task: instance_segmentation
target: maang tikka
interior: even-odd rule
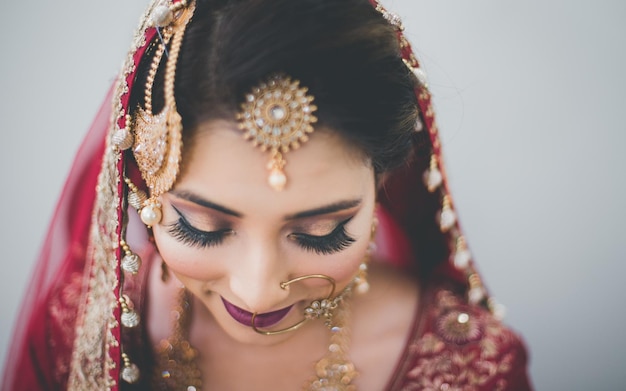
[[[135,142],[133,148],[134,156],[142,176],[150,191],[150,198],[144,202],[140,212],[140,216],[143,223],[150,227],[158,223],[162,217],[161,206],[158,201],[158,197],[171,189],[178,175],[181,157],[182,143],[182,119],[177,109],[174,94],[174,87],[177,63],[184,34],[186,27],[192,16],[195,9],[195,2],[180,1],[169,7],[163,6],[161,12],[156,12],[153,22],[159,30],[160,42],[155,52],[151,66],[148,73],[144,98],[145,100],[144,108],[139,107],[134,117]],[[152,113],[152,91],[157,72],[164,53],[167,57],[164,80],[164,106],[160,113],[156,114]],[[167,44],[171,44],[168,53]]]
[[[293,149],[299,148],[301,144],[308,140],[308,135],[314,131],[313,124],[318,121],[314,113],[318,109],[313,103],[314,97],[308,94],[308,88],[300,86],[300,82],[282,74],[276,74],[271,76],[254,88],[245,96],[245,100],[241,105],[241,112],[237,114],[240,129],[245,132],[244,138],[252,141],[254,146],[259,146],[262,151],[269,151],[271,156],[267,167],[270,171],[268,182],[273,189],[280,192],[286,186],[287,180],[284,170],[286,161],[282,155]]]

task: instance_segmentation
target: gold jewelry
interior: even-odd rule
[[[136,254],[131,251],[127,243],[126,243],[124,239],[120,240],[120,244],[124,253],[124,255],[121,261],[121,268],[126,272],[132,274],[137,274],[141,266],[142,262],[141,258]]]
[[[160,195],[171,189],[178,175],[182,148],[182,119],[177,110],[174,93],[174,86],[177,63],[184,34],[186,27],[192,16],[195,9],[195,3],[193,2],[185,8],[179,2],[169,8],[173,15],[156,17],[159,25],[168,21],[167,26],[163,27],[161,35],[162,39],[156,51],[147,77],[145,93],[145,108],[138,108],[134,118],[135,141],[133,152],[142,176],[150,190],[150,198],[144,202],[140,214],[141,220],[149,227],[159,223],[162,217],[161,206],[157,200]],[[170,39],[171,43],[166,65],[164,81],[164,91],[165,105],[159,114],[152,113],[152,90],[157,71]]]
[[[443,176],[438,167],[437,158],[436,154],[432,154],[430,160],[429,169],[424,172],[424,182],[429,192],[433,192],[442,185],[443,180]]]
[[[132,302],[128,296],[124,295],[118,299],[122,310],[121,318],[121,322],[124,327],[131,328],[138,326],[140,322],[140,315],[134,310],[134,306]]]
[[[368,263],[371,258],[371,255],[376,249],[375,237],[377,229],[378,224],[378,220],[376,216],[374,216],[372,222],[370,234],[370,241],[368,245],[368,249],[366,251],[366,255],[363,260],[359,266],[359,270],[357,275],[355,278],[356,291],[361,294],[365,294],[369,291],[370,287],[369,283],[367,279]]]
[[[255,332],[264,335],[276,335],[285,333],[296,330],[303,326],[307,321],[315,319],[324,318],[325,323],[328,327],[332,327],[332,320],[333,312],[341,298],[343,292],[335,298],[331,300],[336,288],[336,284],[334,279],[328,276],[320,274],[313,274],[297,277],[288,281],[280,283],[281,289],[287,290],[290,284],[308,279],[315,278],[325,279],[331,284],[332,288],[327,297],[323,299],[314,301],[304,309],[304,319],[293,325],[284,329],[273,331],[265,330],[261,330],[256,327],[255,321],[258,314],[254,313],[251,320],[251,326]]]
[[[198,351],[189,344],[188,334],[191,321],[191,296],[186,289],[181,289],[178,303],[172,312],[174,316],[174,333],[167,339],[161,341],[157,350],[157,361],[152,376],[152,390],[188,390],[201,391],[202,383],[201,372],[197,364]],[[350,338],[350,330],[347,325],[350,314],[350,306],[347,298],[351,295],[351,284],[338,297],[342,302],[333,316],[334,324],[330,330],[331,336],[326,355],[315,364],[315,374],[303,387],[303,391],[320,391],[329,389],[347,391],[357,390],[351,382],[358,374],[353,363],[348,359],[348,353]]]
[[[270,151],[271,158],[267,166],[270,171],[268,181],[271,187],[280,192],[285,187],[287,180],[284,170],[286,161],[282,155],[293,149],[298,149],[300,145],[308,140],[308,135],[314,131],[312,124],[318,121],[314,113],[318,107],[312,104],[314,97],[307,94],[308,88],[299,86],[300,82],[282,74],[276,74],[252,89],[250,93],[246,95],[245,100],[241,105],[241,112],[237,114],[240,129],[244,131],[244,138],[251,141],[263,151]]]
[[[200,391],[202,384],[201,373],[197,365],[196,360],[198,353],[188,342],[188,331],[191,321],[191,296],[186,289],[180,289],[178,301],[172,312],[174,319],[174,328],[173,333],[169,338],[161,340],[157,349],[157,359],[152,378],[152,390],[195,390]]]

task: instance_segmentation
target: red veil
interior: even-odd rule
[[[24,300],[8,356],[2,386],[2,390],[21,390],[54,389],[120,389],[123,383],[120,379],[121,371],[130,364],[123,357],[124,350],[120,320],[122,309],[119,301],[125,281],[120,263],[124,253],[121,242],[126,237],[134,252],[141,254],[151,249],[145,230],[132,213],[127,214],[125,175],[133,177],[133,182],[138,183],[129,151],[116,146],[116,135],[125,129],[129,98],[134,82],[136,67],[157,31],[144,21],[139,29],[125,66],[116,86],[110,90],[78,152],[58,203],[37,263],[30,290]],[[399,19],[382,8],[376,0],[369,1],[396,29],[404,61],[419,81],[416,91],[421,114],[414,138],[414,153],[409,163],[392,173],[378,195],[380,224],[378,240],[387,259],[414,272],[422,285],[444,282],[463,298],[464,302],[495,312],[498,307],[490,299],[476,271],[456,217],[444,170],[440,143],[429,91],[423,74],[408,42],[404,37]],[[529,389],[523,367],[516,390]],[[525,354],[521,348],[519,364],[525,365]],[[156,4],[156,0],[145,15],[150,15]]]

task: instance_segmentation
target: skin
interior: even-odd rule
[[[313,373],[312,364],[325,354],[330,334],[321,321],[310,321],[297,331],[274,336],[265,336],[238,322],[226,311],[222,298],[249,312],[265,313],[293,306],[285,318],[269,328],[273,330],[284,328],[301,321],[304,308],[314,300],[326,297],[331,289],[329,283],[321,279],[305,280],[282,290],[280,283],[302,275],[323,274],[335,279],[337,294],[351,283],[366,255],[374,216],[376,180],[369,162],[330,131],[317,130],[301,149],[286,154],[287,187],[279,193],[267,184],[269,154],[244,141],[234,123],[215,121],[202,124],[185,151],[183,169],[173,190],[161,197],[163,220],[152,229],[158,251],[174,278],[164,284],[155,269],[150,276],[151,297],[149,311],[150,334],[154,344],[171,334],[171,325],[164,322],[182,284],[194,295],[190,343],[200,351],[199,363],[206,389],[262,389],[299,389]],[[360,389],[382,390],[396,365],[394,360],[380,360],[381,354],[385,357],[400,357],[417,303],[417,288],[414,282],[387,268],[371,267],[369,280],[372,288],[368,294],[351,298],[353,308],[351,353],[353,361],[361,373],[356,382]],[[303,247],[297,239],[299,235],[322,236],[330,234],[344,221],[346,234],[354,240],[337,251],[322,253]],[[182,217],[197,230],[212,232],[222,230],[226,233],[219,244],[205,247],[183,241],[173,228]],[[371,313],[376,313],[377,322],[371,322]],[[246,377],[237,376],[246,367]]]

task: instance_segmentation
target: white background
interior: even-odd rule
[[[626,90],[626,4],[619,0],[485,1],[386,0],[387,5],[403,17],[409,37],[429,76],[441,129],[455,203],[470,244],[491,292],[508,307],[507,323],[523,335],[531,352],[531,376],[538,390],[623,390],[626,378],[623,354],[626,350],[625,260],[626,176],[626,126],[624,121]],[[3,33],[0,67],[0,115],[3,139],[0,154],[2,281],[0,288],[0,363],[4,362],[15,315],[24,292],[38,287],[28,286],[28,277],[75,150],[121,65],[146,0],[58,1],[12,1],[3,7]]]

